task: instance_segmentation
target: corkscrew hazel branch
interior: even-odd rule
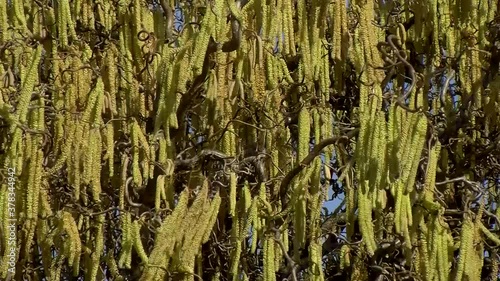
[[[482,194],[483,192],[480,188],[480,184],[476,182],[468,180],[463,176],[461,177],[459,177],[435,183],[436,186],[448,184],[448,183],[463,182],[467,184],[472,190],[478,193]]]
[[[131,200],[129,193],[129,187],[130,183],[133,179],[133,177],[128,177],[125,184],[125,196],[127,201],[131,206],[136,207],[140,207],[144,204],[138,203],[136,203]]]
[[[326,146],[332,145],[337,143],[343,140],[348,140],[354,137],[359,133],[359,129],[355,129],[342,136],[337,136],[325,139],[320,142],[314,146],[313,150],[301,161],[301,163],[291,170],[283,179],[280,186],[280,196],[283,203],[287,202],[285,197],[287,193],[287,189],[290,184],[295,177],[317,157]],[[283,204],[283,210],[287,204]]]
[[[188,159],[176,159],[174,162],[175,168],[175,172],[185,171],[188,170],[192,170],[201,165],[208,160],[233,160],[229,163],[225,163],[223,170],[227,176],[226,169],[228,167],[233,171],[239,174],[247,174],[251,173],[247,167],[249,163],[255,168],[255,172],[261,182],[267,181],[263,161],[268,154],[264,152],[256,156],[252,156],[246,157],[238,161],[236,158],[228,156],[220,151],[209,149],[203,149],[199,154],[192,157]]]
[[[279,229],[278,228],[274,228],[272,229],[275,233],[274,240],[277,242],[281,249],[285,257],[289,264],[291,271],[292,280],[297,281],[297,275],[296,270],[298,265],[297,264],[290,256],[287,251],[282,240],[281,239],[281,234]]]
[[[160,4],[167,19],[167,24],[166,29],[165,27],[167,33],[165,39],[169,40],[172,38],[172,34],[174,26],[174,14],[168,0],[160,0]]]
[[[455,72],[456,71],[452,70],[448,73],[448,76],[446,80],[442,90],[440,94],[440,99],[442,107],[443,106],[445,105],[445,99],[447,92],[448,89],[450,84],[451,79],[455,76]]]
[[[416,84],[416,75],[415,70],[411,64],[404,58],[401,56],[400,51],[396,46],[393,40],[398,38],[396,37],[397,36],[392,34],[387,37],[387,41],[397,57],[408,69],[410,76],[411,79],[411,83],[407,91],[398,100],[398,104],[407,110],[409,110],[409,108],[405,105],[406,98],[407,99],[413,90]],[[413,110],[409,111],[416,111],[417,109]],[[416,102],[417,98],[415,98]]]

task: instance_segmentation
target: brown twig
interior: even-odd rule
[[[129,195],[129,187],[130,183],[133,179],[133,177],[128,177],[125,184],[125,196],[129,204],[134,207],[140,207],[143,205],[140,203],[136,203],[132,201]]]
[[[455,74],[455,71],[453,70],[451,70],[449,74],[448,72],[448,76],[443,87],[442,92],[441,90],[440,100],[443,106],[444,106],[445,102],[445,97],[451,80]]]
[[[174,21],[174,17],[172,9],[168,2],[170,1],[166,0],[160,0],[160,4],[163,10],[166,17],[167,26],[166,27],[166,39],[169,40],[172,38],[173,26]]]
[[[413,90],[416,84],[416,77],[415,70],[411,64],[403,57],[401,56],[400,51],[393,41],[393,39],[397,39],[398,38],[394,35],[392,34],[387,37],[387,41],[389,45],[394,51],[395,54],[398,59],[408,68],[411,81],[411,83],[409,89],[404,94],[404,88],[403,91],[403,95],[399,98],[397,100],[397,104],[406,110],[412,112],[417,112],[418,110],[417,108],[413,109],[411,109],[407,106],[405,102],[406,100]],[[416,103],[417,99],[415,96],[415,101]]]
[[[342,140],[348,140],[352,138],[357,135],[359,129],[354,129],[345,135],[341,136],[337,136],[325,139],[314,146],[313,150],[294,168],[287,174],[286,174],[281,183],[280,188],[280,196],[283,203],[287,193],[287,189],[293,179],[319,155],[325,147],[335,144]]]
[[[480,184],[476,182],[468,180],[463,176],[461,177],[459,177],[435,183],[436,186],[442,185],[450,183],[460,182],[464,182],[465,183],[473,189],[471,190],[478,192],[478,193],[482,193],[482,192],[479,187],[480,187]]]
[[[290,256],[286,250],[286,249],[282,241],[280,235],[281,237],[280,230],[277,228],[273,228],[275,235],[274,239],[278,244],[280,247],[282,251],[284,256],[288,262],[290,267],[293,280],[295,281],[299,280],[297,278],[296,267],[297,269],[297,264]]]

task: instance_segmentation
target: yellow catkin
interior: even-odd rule
[[[92,194],[93,198],[96,202],[100,202],[101,186],[101,168],[102,170],[101,160],[102,142],[101,133],[98,129],[94,136],[93,141],[93,146],[96,146],[93,149],[94,154],[92,158],[93,162],[92,163],[92,171],[91,175],[92,179]]]
[[[38,45],[38,47],[32,52],[32,56],[29,65],[28,70],[22,82],[22,86],[21,90],[19,94],[19,102],[17,106],[16,114],[20,123],[26,122],[29,102],[30,100],[34,85],[37,83],[39,71],[38,65],[40,61],[43,48],[42,45]]]
[[[203,20],[201,29],[196,38],[196,46],[197,46],[193,55],[193,63],[195,75],[199,75],[201,72],[201,67],[203,64],[204,55],[204,51],[208,45],[209,41],[210,34],[212,33],[212,29],[214,25],[216,18],[214,14],[209,12],[206,15]]]
[[[470,217],[466,215],[462,223],[462,227],[460,237],[460,246],[459,259],[457,265],[456,273],[455,277],[455,281],[461,281],[463,276],[466,268],[466,264],[472,253],[472,247],[474,235],[474,226],[472,221]]]
[[[44,269],[48,272],[50,272],[50,264],[53,259],[52,252],[52,248],[54,243],[52,235],[49,235],[51,231],[48,222],[42,219],[38,224],[37,229],[37,242],[41,249],[42,261],[43,261]],[[50,208],[49,200],[47,192],[43,187],[40,194],[42,208],[41,208],[40,216],[52,216],[53,214]],[[76,262],[73,262],[73,266],[75,266]],[[80,256],[75,256],[78,258]]]
[[[194,273],[195,260],[197,255],[198,255],[201,247],[201,242],[209,221],[211,204],[207,197],[208,193],[208,181],[205,180],[201,189],[194,201],[192,206],[189,209],[187,215],[186,220],[192,222],[188,225],[196,225],[198,229],[195,231],[189,231],[185,227],[182,231],[184,232],[183,237],[178,235],[178,241],[182,238],[183,242],[182,247],[182,253],[180,253],[179,262],[183,271],[187,273]]]
[[[202,244],[206,243],[209,239],[213,228],[218,216],[221,203],[222,200],[218,192],[213,199],[211,205],[209,213],[210,213],[210,217],[204,232],[202,240]]]
[[[139,154],[140,148],[139,136],[140,132],[139,133],[140,127],[136,124],[138,123],[134,120],[135,121],[130,124],[130,130],[132,141],[133,148],[132,149],[133,153],[132,158],[132,172],[134,184],[138,185],[138,186],[142,185],[142,175],[140,169],[139,162],[140,158]]]
[[[345,193],[346,244],[339,249],[340,269],[353,280],[369,280],[369,270],[363,265],[376,251],[378,242],[399,237],[404,240],[399,250],[407,260],[406,267],[424,280],[479,280],[498,251],[490,245],[500,245],[498,227],[488,224],[486,210],[493,212],[491,205],[483,202],[475,219],[471,210],[464,212],[464,220],[451,223],[449,211],[454,183],[435,185],[466,161],[465,177],[481,183],[482,179],[469,177],[479,160],[464,154],[481,132],[462,129],[446,144],[439,143],[440,129],[429,125],[435,121],[430,117],[442,111],[452,124],[461,112],[454,104],[469,100],[473,113],[468,120],[472,128],[484,128],[486,137],[498,127],[499,78],[485,70],[494,60],[495,19],[499,1],[458,0],[402,1],[399,14],[389,1],[360,0],[350,1],[234,0],[191,1],[162,1],[173,9],[175,20],[170,22],[161,4],[140,0],[101,1],[83,0],[57,0],[41,6],[26,0],[0,0],[0,42],[3,64],[0,75],[0,181],[3,167],[16,167],[18,224],[23,230],[18,239],[24,252],[18,254],[21,269],[39,254],[47,279],[58,280],[69,272],[89,280],[102,279],[105,274],[122,281],[121,271],[130,269],[137,259],[141,264],[142,280],[163,280],[181,272],[183,281],[205,279],[207,259],[201,252],[203,244],[229,242],[230,259],[214,267],[214,280],[256,278],[242,258],[248,254],[259,255],[262,279],[275,280],[275,273],[288,263],[283,254],[309,249],[308,263],[299,277],[314,281],[325,279],[321,264],[321,211],[330,183],[338,176]],[[241,182],[243,151],[254,142],[267,153],[262,158],[267,181],[256,186]],[[188,172],[178,165],[210,148],[226,154],[224,175],[212,174],[204,162]],[[315,142],[342,134],[344,122],[358,124],[358,135],[325,148],[306,168],[301,166]],[[128,184],[129,191],[156,186],[153,203],[148,197],[141,207],[129,206],[125,193]],[[9,217],[8,190],[3,182],[0,188],[1,234],[7,230]],[[359,104],[348,116],[340,103],[353,86],[359,91]],[[420,112],[409,112],[393,101],[408,89],[409,79],[416,83],[407,103],[411,109],[418,105]],[[301,168],[282,197],[277,182],[295,168]],[[400,55],[414,66],[414,73],[384,78],[392,70],[409,70]],[[153,205],[157,215],[146,227],[142,208]],[[269,226],[279,228],[286,251],[282,252]],[[0,267],[0,278],[6,279],[7,265],[4,250]],[[61,209],[59,197],[62,186],[70,202]],[[120,232],[117,241],[106,241],[110,237],[103,226],[111,226],[111,232]],[[398,51],[387,44],[387,34],[395,34]],[[116,230],[107,220],[120,215]],[[119,249],[119,256],[108,251],[111,242]],[[359,247],[350,243],[358,241],[356,223],[362,238]],[[227,230],[220,220],[231,220],[232,228]],[[238,44],[238,49],[227,53],[227,45]],[[415,55],[425,58],[423,66],[415,62]],[[223,276],[225,264],[231,267],[229,276]],[[461,98],[455,102],[452,93],[459,91]],[[444,94],[444,105],[435,92]],[[97,209],[100,200],[110,203]],[[229,235],[226,242],[220,240],[223,233]],[[241,30],[232,30],[237,20]],[[442,85],[444,77],[455,78]],[[105,261],[109,271],[101,271]],[[208,188],[205,176],[213,183]],[[9,242],[3,236],[1,246]]]
[[[496,235],[491,232],[487,227],[485,227],[483,223],[480,223],[479,225],[482,232],[486,237],[499,246],[500,246],[500,238]]]
[[[274,248],[275,243],[273,239],[271,238],[267,238],[264,242],[264,272],[265,280],[267,280],[271,281],[276,280],[275,268],[274,267],[275,247]]]
[[[68,16],[67,11],[65,7],[68,1],[66,0],[60,0],[62,1],[58,1],[57,12],[57,27],[59,39],[60,44],[62,48],[66,48],[68,44],[68,29],[67,31],[68,23]]]
[[[131,230],[131,216],[128,212],[123,214],[121,221],[122,238],[121,243],[121,250],[118,262],[118,266],[121,268],[128,268],[129,266],[128,261],[132,254],[131,250],[133,246],[133,233],[129,230]]]
[[[141,228],[140,221],[136,220],[133,223],[133,227],[134,235],[133,233],[134,241],[134,248],[139,256],[142,262],[142,263],[147,264],[148,262],[148,257],[146,252],[143,246],[141,236]]]
[[[156,181],[155,204],[155,209],[160,209],[160,207],[162,196],[161,196],[163,191],[164,194],[165,184],[165,175],[159,175]]]
[[[409,158],[412,160],[407,160],[407,164],[403,170],[403,178],[405,181],[406,188],[406,192],[412,192],[414,188],[417,171],[421,156],[422,150],[424,146],[426,137],[427,127],[427,119],[423,116],[419,116],[416,126],[416,131],[411,145],[409,148],[413,155]]]
[[[33,137],[34,140],[30,143],[31,147],[28,147],[30,161],[29,166],[27,184],[25,208],[26,212],[26,219],[25,228],[26,234],[25,238],[26,250],[26,256],[34,241],[35,229],[38,219],[39,197],[40,188],[42,184],[43,162],[43,153],[40,146],[42,139],[43,138],[39,135]],[[36,130],[43,131],[45,127],[44,116],[44,100],[42,96],[38,102],[38,109],[31,111],[30,125]]]
[[[259,209],[260,208],[256,207],[256,215],[252,216],[254,217],[253,223],[252,221],[253,226],[252,239],[252,243],[250,248],[250,252],[253,253],[255,253],[257,248],[258,241],[260,237],[260,235],[259,233],[261,229],[260,218],[258,215],[259,211]],[[258,206],[258,198],[254,198],[254,201],[257,206]]]
[[[92,256],[93,264],[96,266],[92,268],[92,269],[96,268],[97,270],[100,266],[101,255],[103,254],[104,244],[104,228],[103,230],[105,219],[105,214],[98,214],[96,220],[95,220],[97,225],[96,226],[97,229],[95,238],[95,247],[93,253],[92,252],[93,258]],[[96,278],[94,276],[93,274],[92,279]],[[96,270],[94,274],[98,272]]]
[[[118,265],[114,256],[112,255],[114,254],[108,254],[108,256],[106,260],[106,263],[111,274],[115,280],[123,280],[123,278],[120,274],[119,270]]]
[[[438,221],[437,217],[433,219],[432,231],[430,229],[429,240],[429,250],[430,248],[429,257],[429,261],[430,259],[429,266],[430,266],[427,277],[430,281],[439,276],[440,263],[438,262],[440,251],[441,242],[442,234],[441,228]]]
[[[6,32],[8,25],[8,19],[7,6],[8,6],[6,1],[1,1],[0,4],[0,30],[4,31],[0,34],[0,44],[4,44],[6,40],[7,36],[8,33]]]
[[[299,113],[298,121],[299,133],[298,138],[299,140],[297,156],[297,161],[301,161],[306,157],[309,152],[309,144],[310,136],[311,122],[309,114],[309,110],[305,108],[303,108]]]
[[[15,27],[20,29],[23,32],[27,31],[27,23],[26,14],[24,10],[24,1],[22,0],[14,0],[11,2],[13,9],[13,15],[15,19],[14,22]]]
[[[310,266],[310,273],[313,281],[314,280],[320,281],[324,280],[323,272],[322,267],[321,251],[322,249],[321,244],[316,241],[314,241],[310,243],[309,252],[311,265]]]
[[[340,269],[342,270],[347,268],[350,267],[350,249],[348,245],[343,245],[340,250],[340,255],[339,253],[340,261]]]
[[[107,160],[108,164],[108,169],[110,178],[111,177],[113,177],[114,173],[114,129],[112,125],[113,124],[107,124],[105,128],[105,132],[106,150],[106,154],[103,160]]]
[[[377,171],[375,180],[374,187],[375,188],[380,190],[386,188],[385,181],[388,167],[386,159],[386,154],[388,146],[386,141],[387,137],[387,128],[385,118],[385,114],[377,113],[378,131],[378,135],[376,136],[379,140],[379,144],[376,152],[373,153],[375,159],[378,159],[377,167]]]
[[[70,245],[70,250],[67,254],[68,258],[68,264],[73,267],[73,273],[78,272],[79,267],[79,263],[81,251],[81,241],[79,236],[78,229],[76,222],[73,217],[71,213],[65,211],[62,215],[61,223],[62,223],[67,235],[69,236],[67,241]]]
[[[376,248],[376,244],[374,234],[372,216],[372,201],[368,198],[368,194],[364,192],[361,192],[357,194],[358,200],[358,222],[363,238],[367,251],[369,255],[373,255]],[[364,181],[364,185],[368,185],[368,181]]]
[[[108,66],[106,74],[107,74],[108,89],[110,100],[110,109],[113,115],[117,115],[118,114],[116,101],[117,91],[116,85],[117,83],[117,77],[116,68],[114,67],[116,58],[115,57],[115,53],[117,52],[116,47],[115,45],[112,45],[108,51],[107,51],[105,59],[106,59],[106,63]]]
[[[499,259],[497,258],[493,258],[491,263],[491,267],[492,269],[489,278],[490,281],[496,281],[498,280],[499,266]],[[498,250],[496,249],[490,252],[492,257],[498,257]]]
[[[77,37],[75,29],[75,25],[72,18],[70,6],[68,0],[61,0],[62,8],[63,10],[64,8],[64,15],[66,18],[67,26],[68,24],[67,30],[68,34],[72,37],[73,40],[77,39]]]
[[[399,180],[394,185],[396,199],[395,206],[395,212],[394,210],[395,218],[395,228],[396,232],[402,234],[402,218],[405,213],[402,213],[405,211],[404,206],[404,195],[403,193],[404,187]]]
[[[439,154],[441,150],[441,145],[438,141],[429,153],[429,156],[424,185],[424,193],[423,197],[425,207],[431,210],[438,210],[439,204],[434,201],[434,196],[433,194],[435,186],[435,179],[437,166],[438,162]]]
[[[231,267],[230,272],[233,277],[233,280],[237,280],[238,272],[239,271],[240,259],[242,251],[242,242],[238,239],[240,235],[239,230],[239,224],[242,222],[237,220],[237,218],[233,217],[233,228],[232,235],[236,241],[234,241],[234,247],[231,253]]]
[[[429,247],[428,239],[424,230],[419,235],[419,259],[420,263],[419,267],[421,267],[422,268],[421,273],[422,276],[426,276],[426,278],[428,278],[428,274],[430,274],[431,266],[429,262],[430,260],[428,255],[429,255]]]
[[[237,200],[236,199],[237,192],[235,183],[234,179],[233,181],[234,176],[232,172],[230,175],[230,179],[229,200],[229,214],[233,216],[235,215],[236,209]],[[223,151],[226,155],[230,155],[231,153],[231,133],[229,132],[223,136]]]
[[[157,239],[154,247],[149,256],[149,264],[162,264],[162,266],[168,266],[169,261],[168,258],[172,255],[175,245],[178,240],[178,237],[183,237],[183,232],[179,230],[184,224],[183,220],[186,215],[188,208],[189,191],[187,189],[180,193],[179,200],[172,214],[171,213],[162,224],[158,232]],[[157,272],[157,267],[148,267],[145,268],[144,277],[165,274]]]

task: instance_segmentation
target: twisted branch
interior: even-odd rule
[[[234,15],[231,15],[231,38],[221,46],[220,43],[215,42],[214,38],[211,36],[205,55],[201,73],[194,80],[193,84],[181,98],[176,114],[177,116],[177,120],[184,120],[184,116],[186,112],[196,100],[200,90],[207,79],[211,64],[210,55],[216,52],[220,47],[223,52],[230,52],[235,51],[240,47],[242,34],[240,24]],[[175,139],[183,129],[179,128],[177,129],[172,129],[171,135]],[[244,0],[242,4],[239,0],[237,2],[237,6],[241,5],[241,9],[248,2]],[[166,0],[162,0],[163,4]],[[169,8],[164,8],[164,10]]]
[[[357,135],[360,129],[354,129],[345,135],[332,137],[324,140],[315,145],[312,151],[294,168],[285,176],[281,183],[280,188],[280,197],[282,202],[286,202],[285,197],[288,191],[288,187],[294,178],[318,156],[326,146],[336,144],[341,141],[349,140]],[[286,204],[282,205],[285,206]]]
[[[202,165],[205,161],[210,160],[235,160],[235,157],[229,156],[219,151],[211,149],[203,149],[199,154],[187,159],[177,159],[174,161],[175,169],[175,173],[186,171],[193,170]],[[234,164],[225,163],[232,171],[238,174],[248,174],[247,169],[244,168],[249,164],[254,166],[257,177],[260,182],[266,181],[266,178],[263,160],[266,155],[264,154],[258,154],[260,155],[246,157],[241,160],[237,162],[233,161]]]

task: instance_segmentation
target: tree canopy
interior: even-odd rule
[[[498,280],[500,234],[500,20],[497,0],[204,0],[0,0],[0,222],[0,280],[171,280],[175,281],[278,280],[423,280],[427,281]],[[324,208],[325,201],[337,200],[336,209]]]

